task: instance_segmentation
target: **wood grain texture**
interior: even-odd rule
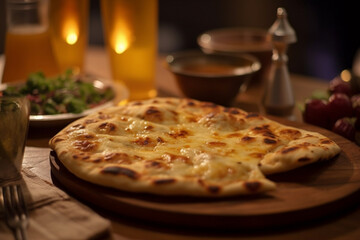
[[[230,228],[252,228],[282,226],[311,220],[331,214],[341,210],[351,204],[354,199],[352,195],[356,194],[360,188],[360,148],[353,143],[329,131],[313,126],[277,118],[271,118],[279,122],[312,131],[317,131],[334,140],[342,149],[340,155],[331,160],[324,162],[320,162],[284,173],[268,176],[271,180],[277,183],[277,190],[256,196],[241,196],[213,199],[186,197],[167,197],[148,194],[130,193],[111,189],[86,182],[71,174],[59,161],[52,152],[50,159],[52,173],[54,182],[80,199],[117,214],[164,224],[203,227]]]

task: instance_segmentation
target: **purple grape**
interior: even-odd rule
[[[303,114],[303,120],[308,123],[325,128],[329,129],[330,128],[329,115],[327,103],[325,100],[315,99],[310,99],[306,101],[305,106],[305,110]]]
[[[353,115],[353,109],[352,104],[350,99],[346,94],[340,93],[334,93],[329,97],[328,108],[329,114],[330,126],[333,126],[337,120],[346,117],[352,117]]]
[[[352,141],[356,140],[355,139],[355,132],[356,132],[353,124],[349,118],[341,118],[336,121],[332,129],[332,131]]]
[[[330,81],[329,86],[329,91],[332,93],[341,93],[345,94],[350,97],[352,94],[352,89],[350,84],[351,83],[343,81],[339,76]]]

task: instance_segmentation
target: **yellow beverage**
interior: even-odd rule
[[[50,5],[50,27],[51,39],[55,55],[60,67],[61,71],[68,69],[72,69],[76,71],[83,71],[84,57],[87,44],[89,4],[89,0],[51,0]]]
[[[115,80],[123,82],[130,89],[130,99],[144,99],[156,96],[155,79],[155,70],[157,47],[157,22],[158,4],[157,0],[101,0],[102,17],[106,43],[111,65],[112,75]]]
[[[33,72],[40,71],[44,72],[47,75],[51,76],[59,73],[58,66],[53,54],[48,31],[44,28],[39,26],[21,26],[10,29],[6,34],[5,51],[5,63],[2,80],[3,83],[8,82],[21,81],[25,81],[28,75]]]

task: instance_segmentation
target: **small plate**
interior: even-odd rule
[[[95,88],[99,89],[103,89],[110,86],[114,89],[115,93],[115,97],[111,100],[94,108],[88,109],[78,114],[73,113],[69,113],[50,115],[30,115],[30,127],[43,127],[60,126],[64,126],[75,120],[93,113],[105,108],[110,107],[115,105],[121,101],[127,99],[129,96],[129,92],[127,88],[124,84],[118,83],[114,83],[110,80],[102,79],[92,75],[85,75],[84,80],[92,82]],[[5,90],[8,84],[0,84],[0,91]]]

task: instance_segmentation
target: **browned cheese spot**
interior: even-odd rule
[[[204,186],[205,186],[205,184],[203,180],[201,179],[198,180],[199,185]]]
[[[154,184],[157,185],[170,184],[176,182],[176,179],[170,178],[168,179],[158,179],[153,181]]]
[[[268,131],[269,127],[270,126],[266,124],[266,125],[254,127],[253,130],[254,132],[261,133],[265,131]]]
[[[86,135],[82,135],[83,139],[93,139],[96,137],[94,135],[90,134],[84,134]]]
[[[198,119],[197,118],[193,116],[190,116],[186,118],[188,122],[193,123],[198,121]]]
[[[233,133],[229,134],[225,137],[230,138],[235,138],[240,137],[243,135],[240,133]]]
[[[248,113],[246,116],[246,118],[256,118],[260,116],[259,113],[251,112],[253,113]]]
[[[97,120],[95,119],[86,119],[85,122],[85,124],[89,124],[97,122]]]
[[[133,102],[132,105],[134,106],[138,106],[143,105],[143,103],[139,101],[135,101],[137,102]]]
[[[136,155],[133,155],[134,159],[139,160],[143,160],[144,158],[140,156]]]
[[[262,185],[260,182],[256,181],[246,181],[248,182],[244,182],[244,187],[250,192],[255,193],[253,192],[258,192],[260,189]]]
[[[331,144],[334,142],[332,140],[328,139],[324,139],[323,141],[322,139],[320,143],[323,144]]]
[[[263,153],[252,152],[254,153],[251,153],[248,155],[254,158],[261,159],[265,156],[264,155]]]
[[[179,130],[177,131],[176,131],[169,133],[169,136],[176,139],[177,138],[184,138],[188,136],[189,134],[189,132],[185,130]]]
[[[102,162],[102,158],[97,158],[91,161],[94,163],[98,163]]]
[[[301,162],[309,162],[311,159],[307,157],[303,157],[301,158],[300,158],[296,161]]]
[[[191,101],[190,101],[186,104],[189,106],[195,106],[195,103]]]
[[[79,157],[79,156],[75,154],[71,157],[73,157],[73,159],[78,159]]]
[[[249,136],[245,136],[241,138],[241,141],[247,143],[253,142],[257,139],[254,137]]]
[[[144,118],[145,120],[155,122],[162,122],[163,120],[163,113],[156,108],[157,107],[151,106],[145,111]]]
[[[285,148],[280,152],[283,154],[289,153],[290,151],[290,153],[299,149],[304,148],[302,149],[307,149],[309,145],[310,147],[312,144],[307,142],[303,142],[305,143],[299,144],[296,146],[291,147],[287,148]]]
[[[148,137],[144,138],[142,137],[137,138],[134,142],[136,144],[140,146],[155,146],[154,142]]]
[[[300,137],[301,137],[301,132],[299,130],[293,129],[283,129],[279,132],[281,136],[282,135],[285,135],[292,139],[296,139]]]
[[[127,177],[134,180],[138,179],[140,176],[138,173],[131,169],[126,168],[117,166],[108,166],[110,167],[105,167],[101,172],[105,174],[118,175],[126,176]]]
[[[119,152],[115,153],[111,153],[104,156],[104,160],[109,162],[113,162],[124,164],[130,164],[131,162],[128,154],[124,153],[120,153]]]
[[[276,138],[276,136],[269,128],[270,126],[266,124],[266,125],[261,126],[257,127],[255,127],[251,130],[256,134],[257,134],[261,135],[265,137],[274,138]]]
[[[89,152],[89,151],[93,151],[98,147],[98,143],[94,141],[84,140],[76,140],[74,143],[75,148],[80,149],[78,150]]]
[[[272,144],[270,145],[275,144],[278,142],[276,140],[269,138],[264,138],[263,142],[266,144]]]
[[[206,142],[206,144],[212,147],[220,147],[228,145],[227,144],[223,142],[215,141],[217,142]]]
[[[101,123],[98,127],[99,131],[105,133],[111,133],[116,131],[117,127],[115,124],[107,122],[103,122],[105,123]]]
[[[276,138],[276,135],[270,131],[265,131],[262,135],[266,137],[272,138]]]
[[[161,137],[157,137],[157,142],[160,143],[164,143],[165,142]]]
[[[146,130],[152,130],[154,127],[152,125],[148,125],[143,128]]]
[[[226,108],[225,107],[224,112],[228,112],[228,113],[236,115],[240,113],[240,111],[238,109],[234,108]]]
[[[292,147],[286,148],[281,151],[282,154],[286,154],[290,152],[297,151],[295,150],[299,149],[299,147],[296,146]]]
[[[82,160],[86,160],[90,159],[90,156],[86,155],[88,156],[84,156],[83,155]]]
[[[159,168],[157,169],[164,168],[168,168],[168,166],[161,162],[154,160],[148,160],[147,162],[146,160],[145,167],[148,168]]]
[[[102,120],[106,120],[111,118],[111,116],[107,114],[105,114],[101,112],[99,112],[98,118]]]
[[[173,110],[168,110],[175,116],[179,115],[177,114],[179,113]]]
[[[219,186],[214,185],[211,185],[207,186],[207,189],[210,193],[215,194],[219,193],[221,189],[221,187]]]

